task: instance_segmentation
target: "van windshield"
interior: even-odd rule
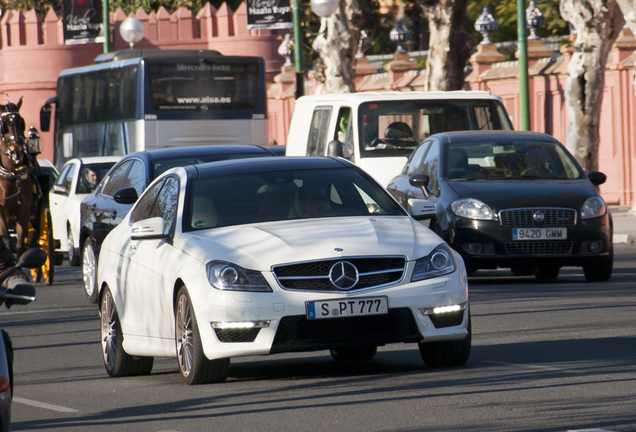
[[[504,107],[498,100],[413,100],[411,101],[380,101],[361,104],[358,113],[359,128],[361,132],[360,153],[362,157],[408,156],[420,142],[432,134],[449,131],[472,130],[513,130],[512,125]]]

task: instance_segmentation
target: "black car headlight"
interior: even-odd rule
[[[581,209],[581,218],[585,219],[602,216],[606,213],[606,207],[602,197],[595,196],[587,199],[584,203]]]
[[[488,205],[478,200],[471,198],[465,198],[452,202],[451,208],[454,214],[458,216],[470,219],[483,220],[494,220],[494,214]]]
[[[261,273],[257,271],[245,269],[237,265],[223,261],[211,261],[206,266],[207,276],[210,283],[213,287],[220,290],[233,291],[272,292],[272,290]]]
[[[415,266],[411,280],[413,282],[421,280],[440,276],[454,272],[456,267],[452,251],[444,242],[438,246],[430,255],[417,260]]]

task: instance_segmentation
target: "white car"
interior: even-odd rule
[[[225,381],[231,357],[299,351],[329,350],[336,361],[371,359],[382,344],[411,342],[418,344],[424,362],[431,367],[462,365],[470,358],[471,331],[466,270],[461,257],[434,233],[413,218],[380,186],[359,168],[344,159],[298,157],[233,160],[172,169],[153,181],[126,217],[106,238],[99,254],[98,279],[103,361],[109,376],[149,374],[155,357],[177,357],[181,374],[187,384]]]
[[[80,238],[80,203],[94,188],[116,162],[120,160],[121,156],[111,156],[107,157],[98,157],[76,158],[70,160],[64,165],[58,178],[49,193],[49,202],[53,225],[53,237],[61,242],[58,252],[67,253],[70,265],[75,266],[80,264],[79,244]]]

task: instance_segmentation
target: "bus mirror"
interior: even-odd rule
[[[40,130],[43,132],[48,132],[50,129],[51,113],[52,109],[51,105],[47,104],[42,107],[40,113]]]

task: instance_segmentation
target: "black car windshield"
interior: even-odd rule
[[[554,142],[530,141],[517,141],[513,142],[482,142],[452,143],[446,146],[445,178],[449,180],[492,180],[519,179],[523,180],[544,179],[575,179],[582,178],[584,174],[564,147]]]
[[[387,196],[385,192],[354,169],[322,169],[255,173],[213,178],[193,179],[187,191],[189,206],[188,211],[184,216],[183,231],[264,222],[311,218],[344,217],[359,216],[404,215],[403,211]]]
[[[408,156],[420,142],[432,134],[449,131],[474,130],[512,130],[512,126],[503,106],[499,101],[491,100],[457,99],[459,100],[429,100],[383,101],[370,102],[361,104],[359,109],[360,151],[362,157]]]

